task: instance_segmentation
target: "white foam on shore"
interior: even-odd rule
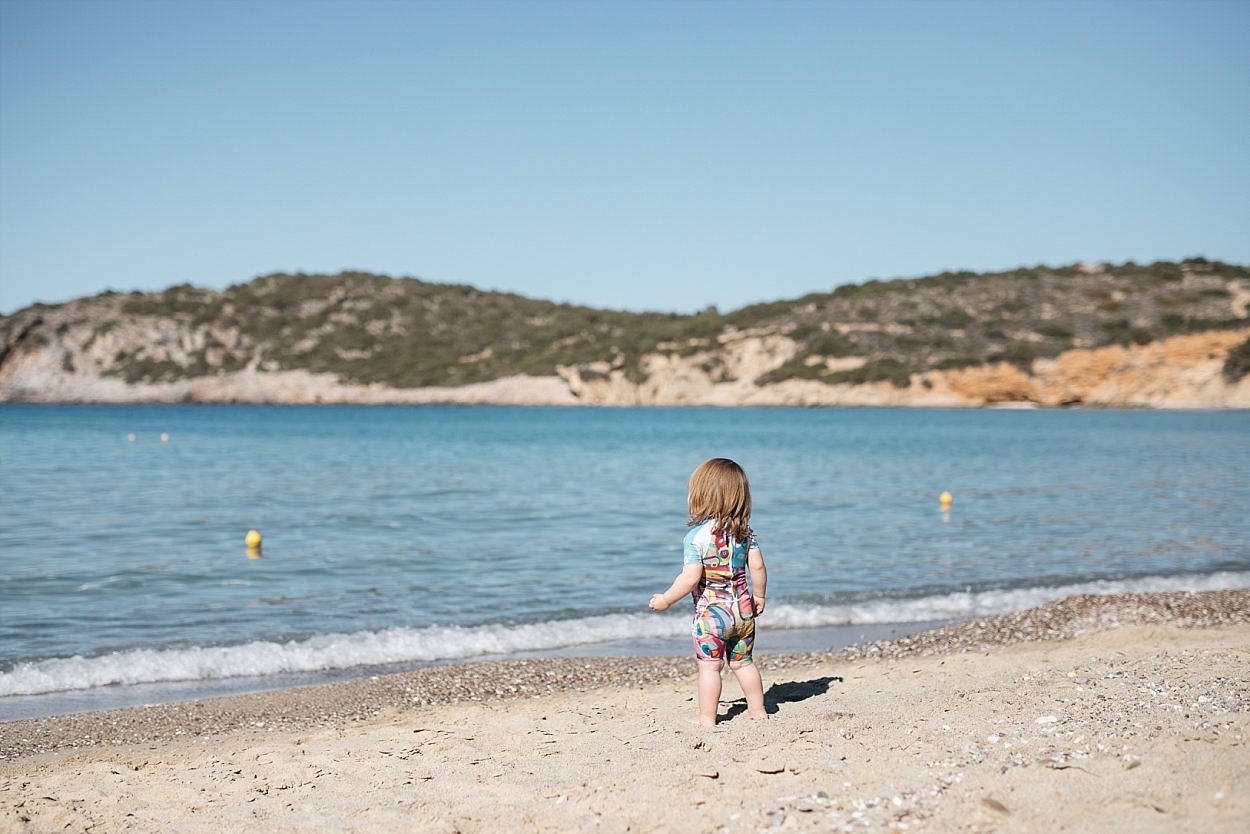
[[[517,625],[439,626],[324,635],[285,642],[259,641],[230,646],[127,650],[89,658],[79,656],[21,663],[0,675],[0,697],[77,691],[103,687],[319,672],[365,667],[474,659],[480,656],[538,652],[619,641],[682,637],[689,632],[688,610],[679,605],[672,614],[625,614]],[[836,626],[964,620],[1017,611],[1076,594],[1220,590],[1250,587],[1250,571],[1233,571],[1202,575],[1165,576],[1012,589],[953,592],[915,598],[885,598],[833,604],[787,604],[779,599],[768,606],[767,621],[770,628],[794,629]]]
[[[817,606],[790,606],[783,603],[767,608],[770,626],[786,628],[806,628],[828,626],[964,620],[1020,611],[1073,595],[1224,590],[1250,587],[1250,571],[1225,571],[1210,574],[1157,576],[1118,580],[1098,580],[1064,585],[954,592],[914,598],[884,598]]]

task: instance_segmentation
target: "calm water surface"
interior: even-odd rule
[[[648,613],[645,601],[679,570],[687,474],[707,456],[733,456],[752,477],[757,528],[770,568],[768,625],[773,628],[930,621],[1023,608],[1077,590],[1228,587],[1250,585],[1250,412],[616,409],[192,406],[0,406],[0,697],[176,680],[191,681],[463,658],[530,649],[559,651],[603,641],[681,640],[688,612]],[[250,528],[264,534],[263,557],[248,558],[243,538]],[[937,503],[943,489],[955,496],[948,514]]]

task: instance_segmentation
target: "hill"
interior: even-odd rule
[[[1037,267],[1000,273],[945,273],[922,278],[874,281],[724,313],[712,309],[695,315],[609,311],[425,281],[357,273],[332,275],[274,274],[218,291],[182,285],[157,293],[106,293],[57,305],[37,305],[0,319],[0,401],[261,401],[861,404],[974,404],[1010,400],[1056,403],[1105,402],[1097,395],[1056,378],[1136,367],[1138,378],[1166,367],[1188,379],[1154,380],[1146,400],[1105,401],[1133,405],[1238,405],[1250,359],[1250,268],[1196,258],[1177,263]],[[1174,404],[1159,384],[1190,388]]]

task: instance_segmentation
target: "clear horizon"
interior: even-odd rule
[[[0,0],[0,314],[115,289],[152,291],[183,283],[219,289],[270,273],[365,271],[614,309],[692,312],[714,304],[724,311],[868,280],[1087,262],[1207,259],[1250,264],[1250,51],[1250,2],[1082,2],[650,2],[616,5],[576,2],[219,2]]]

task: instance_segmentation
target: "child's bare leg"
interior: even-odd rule
[[[698,681],[698,704],[699,712],[697,723],[707,726],[715,726],[722,686],[721,679],[722,661],[709,661],[697,660],[699,674]]]
[[[761,719],[768,718],[764,703],[763,688],[761,675],[753,662],[730,663],[730,667],[734,674],[746,698],[748,715],[754,719]]]

